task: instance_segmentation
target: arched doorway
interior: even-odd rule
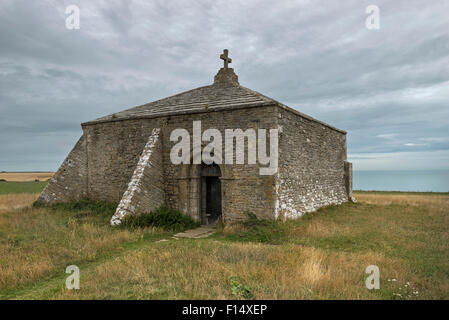
[[[221,218],[222,212],[222,201],[221,182],[220,178],[221,176],[221,172],[220,168],[217,164],[213,163],[211,165],[207,165],[203,163],[201,167],[201,200],[202,204],[201,217],[201,222],[204,224],[214,224]]]

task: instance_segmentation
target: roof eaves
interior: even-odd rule
[[[176,112],[171,111],[162,113],[143,115],[135,115],[127,116],[116,118],[101,118],[94,120],[82,123],[81,126],[87,126],[102,123],[114,122],[121,121],[143,119],[147,119],[160,118],[169,116],[173,116],[189,114],[195,114],[213,112],[233,110],[265,106],[276,105],[272,102],[268,101],[266,102],[258,102],[245,104],[233,105],[229,105],[225,107],[211,107],[207,109],[194,109],[175,111]]]

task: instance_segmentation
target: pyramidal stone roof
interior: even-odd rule
[[[225,66],[219,70],[214,79],[214,84],[197,88],[187,91],[162,99],[99,118],[82,124],[83,126],[105,122],[145,118],[153,118],[171,115],[176,115],[244,108],[276,105],[297,114],[312,121],[314,121],[340,132],[347,133],[344,131],[336,128],[297,111],[271,98],[265,96],[257,92],[244,87],[239,84],[237,76],[232,68],[228,68],[227,63],[233,61],[227,55],[227,50],[225,50],[226,56],[222,55],[219,57],[225,61]],[[227,62],[224,58],[222,57],[227,57]]]

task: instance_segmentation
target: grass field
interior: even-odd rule
[[[255,221],[219,228],[218,233],[207,239],[172,239],[172,233],[154,228],[131,230],[109,226],[108,221],[112,213],[81,208],[29,208],[37,195],[29,194],[8,195],[10,205],[28,208],[0,210],[0,298],[7,299],[252,299],[449,299],[449,194],[364,193],[355,193],[359,203],[325,208],[297,220],[284,223]],[[81,269],[80,290],[66,290],[65,285],[65,268],[73,263]],[[369,265],[378,265],[381,277],[380,290],[368,290],[365,286],[365,268]]]
[[[47,180],[53,176],[54,172],[0,172],[0,196],[7,194],[37,194],[41,192],[47,183]],[[0,198],[0,203],[7,201],[5,200],[1,200]],[[30,198],[30,196],[22,196],[25,198]],[[19,202],[23,202],[20,199]]]
[[[11,182],[33,182],[36,180],[42,181],[46,181],[51,178],[54,174],[53,172],[0,172],[0,181],[5,180]]]
[[[8,182],[0,181],[0,195],[9,194],[24,194],[40,193],[43,189],[47,183],[48,182]]]
[[[48,182],[10,182],[0,181],[0,212],[15,210],[28,207],[36,200],[40,193],[44,188]]]

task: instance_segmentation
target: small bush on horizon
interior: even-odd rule
[[[184,215],[177,210],[171,209],[165,206],[162,206],[151,212],[138,215],[130,215],[125,217],[122,221],[120,225],[121,227],[135,229],[135,228],[156,227],[171,231],[178,232],[197,227],[201,224],[194,221],[191,217]]]

